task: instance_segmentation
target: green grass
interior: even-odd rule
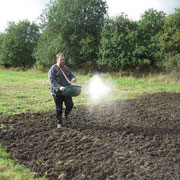
[[[37,112],[48,111],[54,109],[54,104],[51,94],[50,96],[48,77],[47,73],[29,72],[17,72],[8,70],[1,70],[0,73],[0,94],[1,98],[0,103],[0,113],[7,114],[16,114],[28,112]],[[78,103],[78,104],[85,103],[85,96],[83,91],[81,96],[74,101]],[[84,85],[88,79],[88,77],[82,76],[78,76],[79,81],[78,82],[79,84]]]
[[[124,89],[125,91],[124,93],[128,99],[129,98],[135,97],[144,93],[154,93],[163,91],[172,92],[180,92],[180,85],[178,84],[171,84],[163,82],[151,82],[142,80],[126,79],[118,79],[116,80],[117,84],[117,89],[123,92]]]
[[[50,94],[49,87],[48,77],[47,73],[33,72],[18,72],[10,70],[1,70],[0,73],[0,113],[5,114],[16,114],[30,112],[40,112],[49,111],[54,109],[54,103],[52,98]],[[180,84],[171,84],[164,82],[155,82],[139,79],[141,80],[137,80],[132,78],[121,78],[113,77],[113,78],[109,75],[101,75],[101,77],[105,82],[112,90],[108,97],[105,97],[106,100],[113,100],[119,98],[124,99],[129,98],[133,98],[143,93],[153,93],[161,91],[165,91],[169,92],[171,91],[176,92],[180,92]],[[77,84],[82,85],[83,89],[82,94],[74,99],[75,104],[85,104],[89,102],[89,97],[87,91],[87,87],[91,76],[82,76],[77,76],[78,80]]]
[[[146,93],[148,94],[153,93],[165,91],[168,92],[180,92],[180,84],[171,83],[163,82],[159,82],[155,80],[151,81],[150,79],[136,79],[132,77],[121,78],[113,77],[112,79],[112,77],[108,75],[103,77],[104,81],[112,87],[112,91],[110,95],[109,96],[110,99],[126,99],[135,98],[140,95]]]
[[[3,150],[1,146],[0,147],[0,179],[3,180],[30,180],[34,179],[39,180],[45,180],[45,178],[33,178],[35,174],[25,167],[23,165],[15,164],[13,160],[10,159],[8,154]]]
[[[48,73],[32,72],[23,72],[10,70],[0,69],[0,114],[10,115],[29,112],[43,112],[53,110],[55,109],[54,103],[49,90]],[[108,74],[100,75],[100,76],[107,86],[113,90],[103,99],[107,101],[110,100],[121,99],[134,98],[139,95],[143,93],[154,93],[162,91],[173,92],[180,92],[180,84],[161,82],[156,80],[144,79],[124,78],[113,77]],[[7,153],[0,146],[0,179],[12,180],[26,180],[33,179],[33,173],[22,165],[18,165],[10,159]],[[89,97],[87,92],[87,88],[89,81],[91,77],[78,75],[77,77],[78,81],[77,84],[83,86],[82,93],[80,96],[74,98],[75,105],[82,104],[87,104],[89,101]],[[0,128],[3,128],[2,124]]]

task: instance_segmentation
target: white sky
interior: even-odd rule
[[[37,19],[41,13],[45,6],[50,0],[0,0],[0,32],[3,32],[7,26],[7,22],[9,21],[13,21],[17,23],[20,20],[28,19],[30,21],[37,21]],[[106,0],[107,3],[109,8],[108,12],[109,16],[115,16],[121,14],[121,12],[123,12],[128,15],[129,18],[134,20],[138,20],[145,10],[152,8],[159,10],[163,10],[164,12],[168,14],[174,12],[174,8],[180,8],[180,0]]]
[[[174,12],[174,8],[180,8],[180,0],[106,0],[107,3],[109,7],[109,11],[108,11],[110,16],[113,16],[120,15],[122,11],[123,12],[128,15],[129,18],[134,20],[138,20],[145,10],[147,10],[151,8],[163,11],[168,14]]]

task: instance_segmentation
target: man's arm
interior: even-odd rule
[[[60,88],[60,84],[58,84],[55,78],[55,71],[53,67],[53,66],[49,69],[48,76],[48,77],[51,88],[55,90],[56,91],[58,91]]]

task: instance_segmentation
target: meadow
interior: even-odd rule
[[[10,115],[15,114],[30,112],[40,112],[49,111],[54,109],[54,103],[49,90],[48,74],[40,72],[29,72],[6,70],[1,70],[0,73],[0,114],[6,114]],[[144,93],[152,93],[164,91],[169,92],[180,92],[180,84],[164,82],[156,79],[150,78],[153,80],[147,79],[136,79],[132,77],[125,77],[121,78],[116,76],[112,76],[109,74],[99,74],[99,75],[107,86],[111,87],[111,93],[103,99],[105,100],[124,99],[133,98]],[[87,104],[89,101],[89,95],[87,91],[90,79],[94,75],[87,75],[87,76],[75,74],[78,80],[77,84],[82,86],[82,94],[78,97],[74,98],[75,105],[82,104]]]

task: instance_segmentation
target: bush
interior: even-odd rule
[[[165,59],[163,63],[163,67],[168,71],[170,72],[174,71],[178,71],[176,72],[180,71],[180,54],[173,55],[171,54],[167,54],[165,57]]]

